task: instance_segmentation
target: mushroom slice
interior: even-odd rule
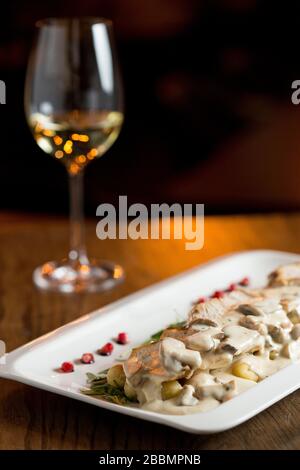
[[[300,313],[296,310],[291,310],[287,315],[288,319],[292,322],[291,323],[295,325],[300,323]]]
[[[229,352],[234,355],[238,355],[247,352],[253,352],[258,350],[262,350],[264,346],[264,339],[257,331],[246,328],[242,326],[236,325],[224,327],[223,332],[225,333],[226,339],[221,342],[218,348],[221,351],[225,351]]]
[[[291,298],[285,298],[281,299],[281,304],[284,310],[287,314],[288,319],[294,324],[300,323],[300,296],[298,296],[298,297],[290,299]]]
[[[281,266],[269,275],[269,286],[275,287],[276,286],[282,286],[291,285],[300,286],[300,263],[295,263]]]
[[[197,387],[195,391],[195,394],[200,400],[206,398],[213,398],[221,402],[227,401],[228,400],[237,394],[236,382],[233,380],[224,384],[220,383],[216,384]]]
[[[245,315],[240,319],[239,324],[239,325],[249,329],[258,331],[261,335],[266,336],[268,333],[268,329],[266,325],[258,317],[251,315]]]
[[[300,324],[295,324],[291,332],[291,336],[293,340],[296,340],[300,338]]]
[[[281,327],[276,326],[272,325],[269,325],[269,333],[273,340],[278,343],[283,344],[289,341],[290,340],[290,336],[288,332],[284,329]]]
[[[267,298],[267,299],[256,301],[246,304],[242,304],[237,307],[237,310],[245,315],[263,316],[275,313],[282,310],[282,308],[277,299]]]

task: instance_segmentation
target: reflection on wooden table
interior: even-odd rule
[[[32,271],[36,266],[49,259],[58,259],[66,253],[68,237],[68,221],[41,217],[30,217],[2,214],[0,218],[0,338],[6,340],[8,351],[79,316],[130,293],[220,255],[240,250],[266,248],[300,252],[300,214],[283,214],[251,216],[205,217],[205,245],[201,251],[186,251],[182,240],[111,240],[99,241],[96,236],[96,221],[89,222],[87,229],[88,249],[94,256],[117,260],[126,270],[126,279],[123,285],[110,292],[102,294],[76,295],[68,296],[38,292],[32,284]],[[300,392],[296,392],[236,429],[218,435],[204,436],[189,435],[154,424],[119,415],[16,383],[1,380],[0,393],[0,449],[196,449],[297,449],[300,445]]]

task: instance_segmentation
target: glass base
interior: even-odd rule
[[[121,266],[108,261],[100,261],[92,260],[85,264],[79,263],[73,263],[67,260],[59,262],[48,262],[34,270],[33,277],[33,281],[38,288],[49,291],[65,293],[94,292],[101,292],[112,288],[124,280],[124,272]]]

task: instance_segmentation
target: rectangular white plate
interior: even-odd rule
[[[81,318],[35,340],[7,354],[5,358],[5,364],[0,365],[0,376],[17,381],[114,411],[147,420],[156,422],[194,433],[210,433],[222,431],[234,427],[250,418],[300,387],[300,365],[296,364],[291,365],[263,381],[249,390],[211,411],[183,416],[173,416],[117,405],[84,395],[79,391],[86,385],[86,372],[98,372],[111,366],[116,358],[125,353],[129,349],[142,343],[154,333],[171,323],[185,318],[192,301],[217,289],[222,289],[245,276],[249,276],[253,287],[266,285],[267,274],[279,265],[289,263],[300,259],[299,255],[275,251],[259,250],[242,252],[218,259],[140,291]],[[96,354],[97,349],[121,331],[129,332],[130,344],[126,346],[115,345],[115,351],[111,357],[103,357]],[[63,374],[57,371],[61,363],[66,360],[75,361],[85,352],[94,352],[96,360],[92,365],[75,364],[75,373]]]

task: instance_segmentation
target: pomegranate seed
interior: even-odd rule
[[[72,363],[70,362],[63,362],[61,366],[61,371],[65,373],[69,373],[74,371],[74,367]]]
[[[223,297],[224,296],[224,292],[222,291],[215,291],[212,296],[212,298],[216,298],[219,299]]]
[[[200,297],[197,302],[198,303],[205,303],[206,302],[206,298],[204,297]]]
[[[122,332],[118,334],[117,341],[118,343],[123,345],[127,343],[128,343],[128,337],[127,333],[123,332]]]
[[[248,277],[244,277],[239,283],[241,286],[245,286],[245,287],[249,285],[250,281]]]
[[[113,353],[113,348],[114,348],[112,343],[108,342],[99,350],[99,354],[105,356],[111,355],[112,351]]]
[[[89,353],[84,353],[81,358],[81,362],[84,364],[89,364],[94,363],[94,358],[93,354]]]
[[[233,283],[229,285],[228,290],[230,292],[231,292],[237,289],[237,284]]]

